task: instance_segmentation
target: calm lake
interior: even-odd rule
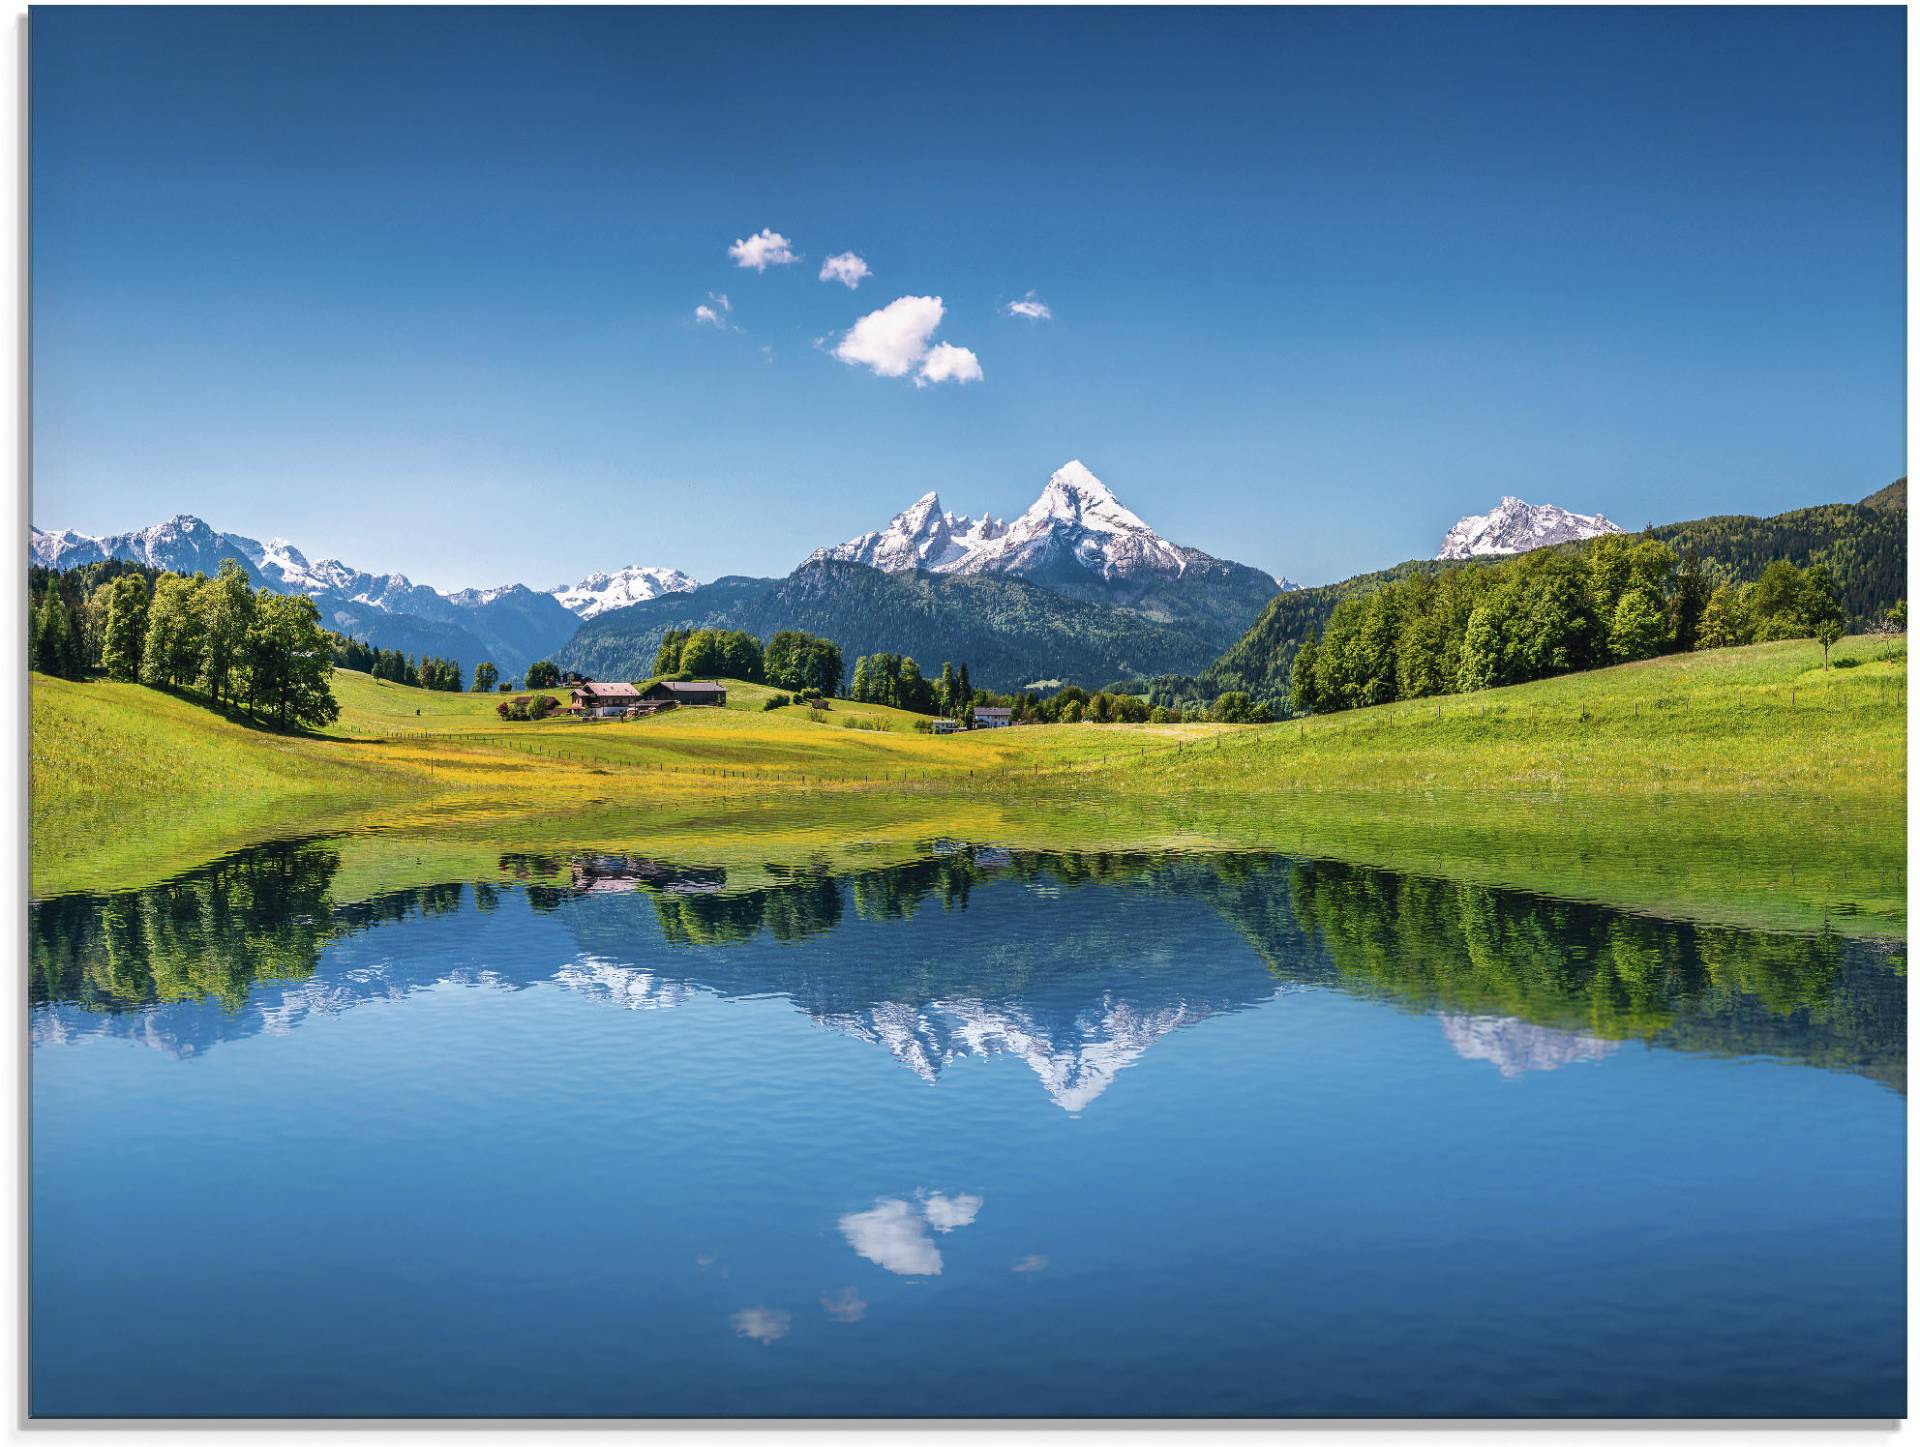
[[[843,874],[601,855],[504,854],[490,876],[342,899],[339,846],[324,840],[267,846],[140,893],[52,898],[32,908],[31,1395],[35,1415],[1902,1416],[1905,1410],[1905,950],[1828,935],[1768,935],[1273,855],[1044,855],[934,842],[917,862]]]

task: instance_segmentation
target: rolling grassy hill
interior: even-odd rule
[[[1904,932],[1905,649],[1852,638],[1823,670],[1816,644],[1784,643],[1671,657],[1497,690],[1271,725],[1057,725],[931,737],[898,710],[837,702],[821,717],[800,706],[764,710],[767,689],[734,683],[728,709],[685,708],[640,721],[506,723],[494,713],[498,695],[436,694],[339,672],[340,722],[325,735],[285,737],[249,728],[183,699],[133,685],[32,678],[33,891],[38,895],[152,882],[259,839],[338,831],[353,836],[355,855],[401,873],[428,859],[489,868],[511,850],[624,847],[661,857],[745,860],[767,868],[960,837],[1043,849],[1270,849],[1575,895],[1649,910],[1873,933]]]

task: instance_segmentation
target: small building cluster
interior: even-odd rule
[[[709,681],[660,681],[642,689],[631,683],[603,683],[586,680],[573,685],[567,712],[584,719],[639,718],[679,706],[725,706],[727,695],[724,685]]]
[[[1002,728],[1012,726],[1011,707],[1001,706],[979,706],[972,709],[973,719],[971,727],[978,729]],[[938,735],[954,734],[963,730],[963,725],[956,719],[941,717],[933,720],[931,731]]]

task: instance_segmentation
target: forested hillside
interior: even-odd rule
[[[782,629],[798,629],[836,641],[848,659],[882,651],[906,655],[925,662],[966,662],[977,685],[1004,691],[1049,678],[1092,682],[1164,672],[1191,672],[1212,652],[1201,637],[1117,609],[1075,599],[1017,578],[977,575],[889,574],[855,563],[817,560],[782,580],[724,579],[694,592],[665,596],[588,621],[554,660],[561,665],[603,679],[644,677],[651,673],[659,641],[670,627],[742,629],[764,639]]]
[[[1182,549],[1187,565],[1176,575],[1147,571],[1134,576],[1096,577],[1070,562],[1022,576],[1056,593],[1094,605],[1117,609],[1172,628],[1204,642],[1211,657],[1238,638],[1279,590],[1273,578],[1266,573],[1238,563],[1214,558],[1195,549]]]
[[[1906,561],[1905,478],[1857,504],[1822,505],[1766,518],[1730,515],[1670,524],[1651,529],[1650,536],[1668,544],[1681,558],[1696,557],[1709,589],[1724,583],[1756,581],[1769,563],[1784,560],[1801,567],[1824,564],[1830,572],[1852,627],[1861,628],[1905,595]],[[1332,584],[1277,595],[1246,635],[1201,674],[1202,689],[1209,694],[1238,690],[1280,704],[1288,697],[1294,658],[1304,641],[1324,631],[1335,607],[1344,599],[1366,595],[1406,578],[1474,567],[1491,572],[1515,566],[1516,559],[1474,562],[1415,560]],[[1591,544],[1578,541],[1541,552],[1579,552]]]

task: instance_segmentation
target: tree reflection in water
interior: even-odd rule
[[[909,863],[851,871],[767,866],[738,888],[725,868],[604,853],[503,855],[495,880],[411,887],[335,904],[338,846],[320,840],[263,845],[146,890],[40,901],[30,909],[30,1002],[103,1014],[193,1004],[240,1012],[260,985],[307,980],[334,940],[414,919],[470,914],[477,928],[513,893],[570,928],[583,960],[643,967],[678,990],[771,994],[880,1039],[887,1009],[921,1018],[940,1001],[990,1002],[995,1030],[1016,1034],[1093,1008],[1170,1028],[1269,997],[1274,981],[1330,987],[1440,1014],[1456,1050],[1511,1069],[1604,1058],[1623,1040],[1715,1053],[1762,1054],[1862,1073],[1904,1089],[1904,960],[1896,950],[1826,934],[1794,936],[1658,919],[1506,890],[1289,857],[1165,852],[1056,854],[939,843]],[[926,910],[959,915],[986,889],[1013,890],[1032,917],[1020,945],[936,946],[910,930],[884,951],[750,951],[721,970],[705,953],[755,943],[793,945],[828,939],[852,922],[910,922]],[[1246,940],[1259,962],[1146,956],[1153,917],[1075,909],[1068,895],[1091,888],[1204,903]],[[490,968],[489,979],[521,987],[557,978],[551,960]],[[382,994],[435,982],[431,972],[411,980],[403,949],[379,985]],[[637,927],[631,909],[647,908],[658,936]]]

